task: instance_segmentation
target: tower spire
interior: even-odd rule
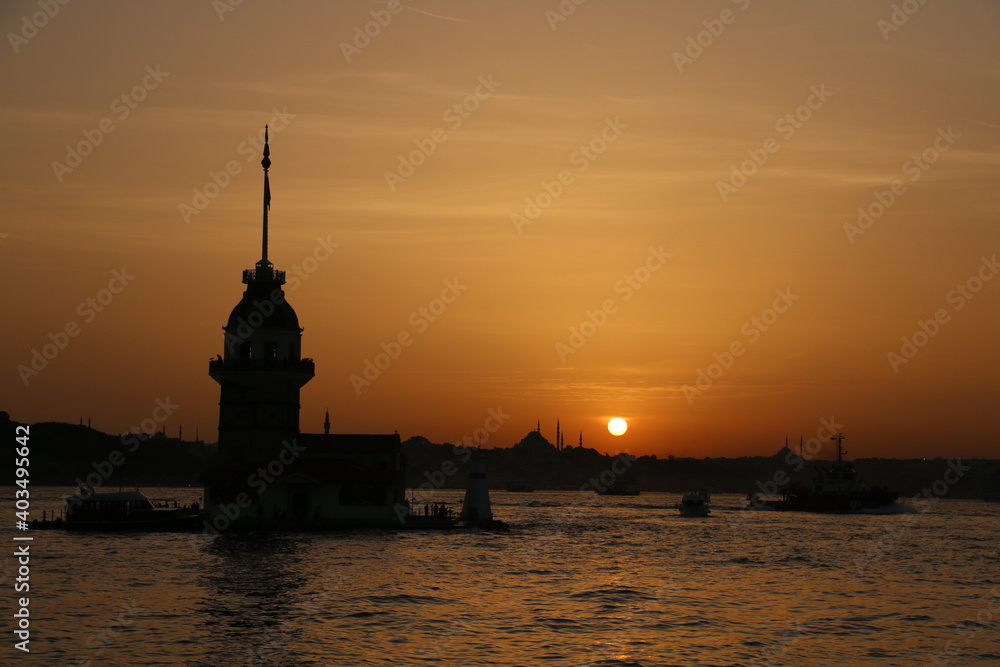
[[[329,414],[329,410],[327,410],[325,415],[324,426],[324,434],[329,435],[331,426],[330,421]]]
[[[268,259],[268,215],[271,197],[270,193],[268,173],[271,164],[268,137],[268,126],[265,124],[265,139],[261,164],[263,168],[264,176],[263,215],[262,254],[262,258],[258,264],[261,266],[270,266],[271,264]]]

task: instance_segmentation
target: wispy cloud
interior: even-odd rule
[[[446,16],[426,11],[409,5],[403,4],[402,7],[408,10],[428,16],[449,21],[465,23],[469,21],[466,19]],[[375,0],[381,4],[386,5],[390,4],[387,0]]]

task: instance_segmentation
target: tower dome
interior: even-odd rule
[[[284,282],[284,272],[271,270],[271,274],[276,274],[275,278],[269,280],[256,278],[260,269],[244,271],[244,282],[248,285],[239,303],[233,308],[226,325],[227,330],[237,327],[244,322],[255,328],[300,330],[297,316],[293,308],[286,300],[281,286]]]

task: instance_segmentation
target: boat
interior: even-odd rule
[[[640,492],[635,481],[629,478],[622,477],[617,479],[611,484],[607,486],[596,488],[597,495],[626,496],[639,496]]]
[[[839,434],[830,439],[837,442],[837,460],[830,465],[820,465],[816,470],[816,475],[811,486],[801,483],[793,483],[786,487],[780,499],[763,499],[754,494],[747,509],[770,509],[784,511],[799,511],[823,513],[847,513],[881,508],[893,504],[900,494],[883,487],[867,487],[858,479],[851,463],[844,460],[844,452],[842,447],[843,435]]]
[[[506,490],[509,492],[532,492],[534,489],[532,482],[525,480],[509,480],[506,484]]]
[[[710,495],[707,490],[702,489],[698,491],[684,494],[681,500],[676,506],[681,516],[688,517],[705,517],[709,515],[711,511],[709,507]]]
[[[59,529],[81,531],[124,530],[143,530],[160,531],[193,530],[201,528],[205,515],[196,502],[189,506],[157,506],[139,491],[97,492],[90,487],[66,498],[65,516],[31,521],[28,526],[33,529]]]

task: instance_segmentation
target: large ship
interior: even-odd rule
[[[747,509],[771,509],[787,511],[801,511],[827,513],[846,513],[885,507],[895,502],[899,494],[884,487],[867,487],[858,479],[851,463],[844,460],[844,451],[842,447],[843,435],[839,434],[830,439],[837,442],[837,460],[830,465],[819,465],[816,470],[816,476],[811,486],[794,482],[783,491],[781,499],[763,499],[756,495],[752,496]]]

